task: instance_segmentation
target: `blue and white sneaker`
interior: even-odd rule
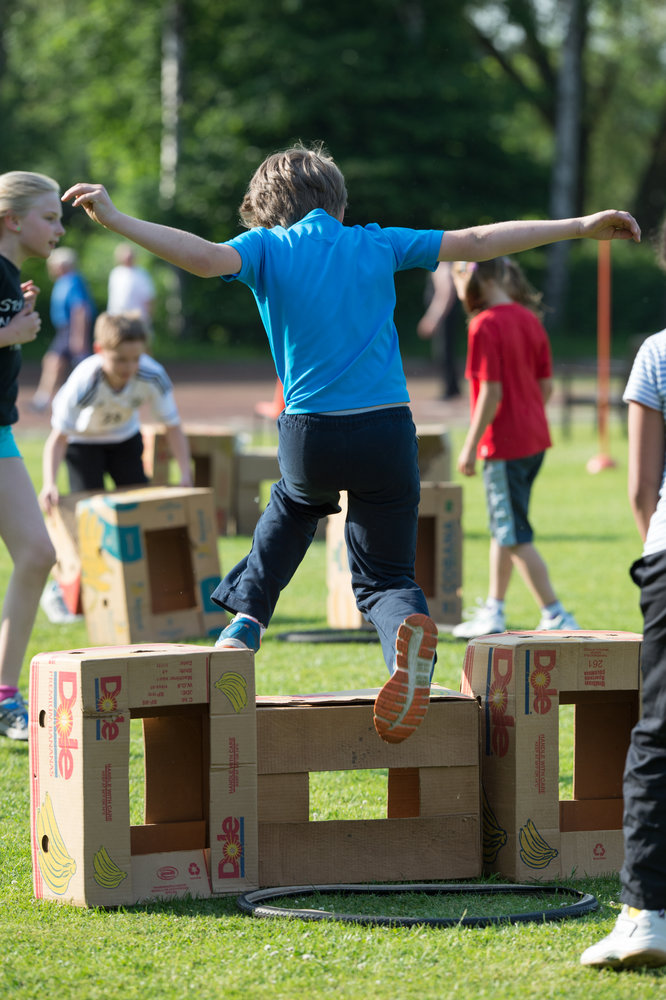
[[[15,695],[0,701],[0,734],[15,740],[28,741],[28,709],[22,696],[18,691]]]
[[[245,615],[237,614],[234,618],[222,631],[215,644],[215,648],[249,649],[256,653],[260,649],[261,635],[261,625],[253,619]]]

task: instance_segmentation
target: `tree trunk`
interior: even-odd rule
[[[650,235],[657,230],[666,211],[666,192],[664,181],[666,174],[666,107],[665,105],[654,139],[650,158],[642,176],[635,199],[634,211],[646,236]]]
[[[587,14],[585,0],[568,0],[568,25],[563,45],[557,84],[555,148],[550,201],[551,218],[568,218],[576,214],[579,180],[578,176],[583,85],[582,78],[582,54],[584,34],[583,26]],[[563,317],[568,287],[568,265],[570,241],[555,243],[549,250],[545,292],[546,320],[549,326],[557,327]]]
[[[181,28],[181,4],[176,0],[165,3],[163,19],[162,42],[161,90],[162,128],[160,155],[160,173],[159,194],[161,207],[168,212],[174,208],[177,186],[179,155],[179,120],[181,96],[182,61]],[[185,328],[183,312],[183,275],[180,269],[170,265],[170,277],[165,305],[168,329],[171,336],[179,338],[184,336]]]

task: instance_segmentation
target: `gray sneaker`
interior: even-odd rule
[[[40,598],[40,605],[50,622],[56,624],[69,624],[82,621],[84,616],[71,613],[64,600],[60,586],[54,579],[46,583],[46,586]]]
[[[0,702],[0,734],[14,740],[28,741],[28,713],[26,703],[19,692],[14,695],[1,701]]]
[[[540,620],[536,627],[535,631],[541,631],[560,630],[565,631],[580,630],[580,626],[572,614],[566,610],[561,613],[552,617],[542,612]]]
[[[587,966],[620,968],[632,968],[640,966],[653,967],[666,965],[666,912],[662,910],[640,910],[624,905],[613,930],[609,935],[587,949],[581,956],[580,963]]]

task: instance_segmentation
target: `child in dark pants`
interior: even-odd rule
[[[643,544],[641,556],[631,565],[630,576],[640,589],[640,606],[644,621],[641,667],[642,678],[641,717],[632,731],[623,778],[625,858],[620,875],[622,908],[611,933],[585,951],[581,957],[582,965],[618,968],[666,966],[666,617],[666,461],[666,329],[645,339],[638,352],[622,399],[628,403],[628,491],[634,519]],[[662,229],[661,267],[666,270],[666,224]]]
[[[312,540],[319,519],[339,510],[339,491],[348,491],[346,534],[354,593],[359,609],[377,630],[390,676],[375,702],[375,727],[384,741],[399,742],[411,734],[426,714],[438,632],[414,575],[419,488],[416,441],[394,319],[396,271],[413,268],[435,269],[439,260],[480,259],[560,240],[579,237],[640,239],[637,224],[628,214],[613,211],[568,221],[503,223],[452,232],[343,225],[347,196],[343,174],[323,149],[298,146],[269,156],[254,173],[240,211],[248,231],[222,245],[122,214],[100,184],[77,183],[63,195],[99,223],[197,275],[239,280],[251,287],[267,334],[278,376],[284,387],[285,409],[278,420],[280,477],[255,531],[251,553],[226,576],[212,596],[237,617],[221,634],[217,646],[258,649],[262,631],[268,625],[281,590],[287,585]]]

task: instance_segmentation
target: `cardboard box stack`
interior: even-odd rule
[[[456,484],[442,483],[422,483],[419,511],[415,576],[427,599],[431,615],[440,624],[455,624],[462,619],[462,487]],[[357,608],[352,589],[344,530],[347,507],[347,494],[343,493],[340,501],[341,513],[327,517],[327,622],[333,628],[353,629],[363,627],[365,620]]]
[[[630,632],[521,632],[481,637],[467,644],[461,690],[480,699],[482,716],[483,853],[485,870],[518,881],[601,874],[618,871],[623,862],[622,807],[622,774],[631,730],[639,715],[641,636]],[[573,799],[559,799],[559,705],[574,705]]]
[[[293,698],[259,698],[257,709],[258,759],[259,877],[260,886],[476,877],[481,871],[479,768],[479,707],[476,700],[443,690],[433,693],[428,714],[416,733],[402,744],[386,744],[378,738],[372,721],[375,690]],[[386,819],[309,821],[309,772],[374,769],[388,768],[388,798]]]
[[[215,651],[209,647],[170,644],[116,647],[40,654],[32,660],[30,679],[30,729],[31,823],[34,890],[36,897],[87,906],[120,906],[154,898],[203,897],[257,888],[256,753],[256,721],[253,653],[246,651]],[[130,720],[143,719],[145,775],[145,823],[130,826]]]
[[[230,428],[199,424],[185,423],[182,428],[188,440],[194,468],[194,487],[208,487],[213,491],[218,531],[220,535],[235,534],[236,530],[234,509],[236,488],[235,474],[237,434]],[[169,468],[170,456],[164,426],[157,424],[148,424],[141,427],[144,444],[143,462],[146,473],[153,485],[166,485],[169,480]]]
[[[96,645],[112,645],[119,643],[173,641],[216,634],[227,622],[226,614],[209,596],[220,581],[220,567],[212,492],[207,489],[168,487],[149,487],[125,492],[93,495],[77,503],[76,512],[82,580],[82,600],[90,641]]]

